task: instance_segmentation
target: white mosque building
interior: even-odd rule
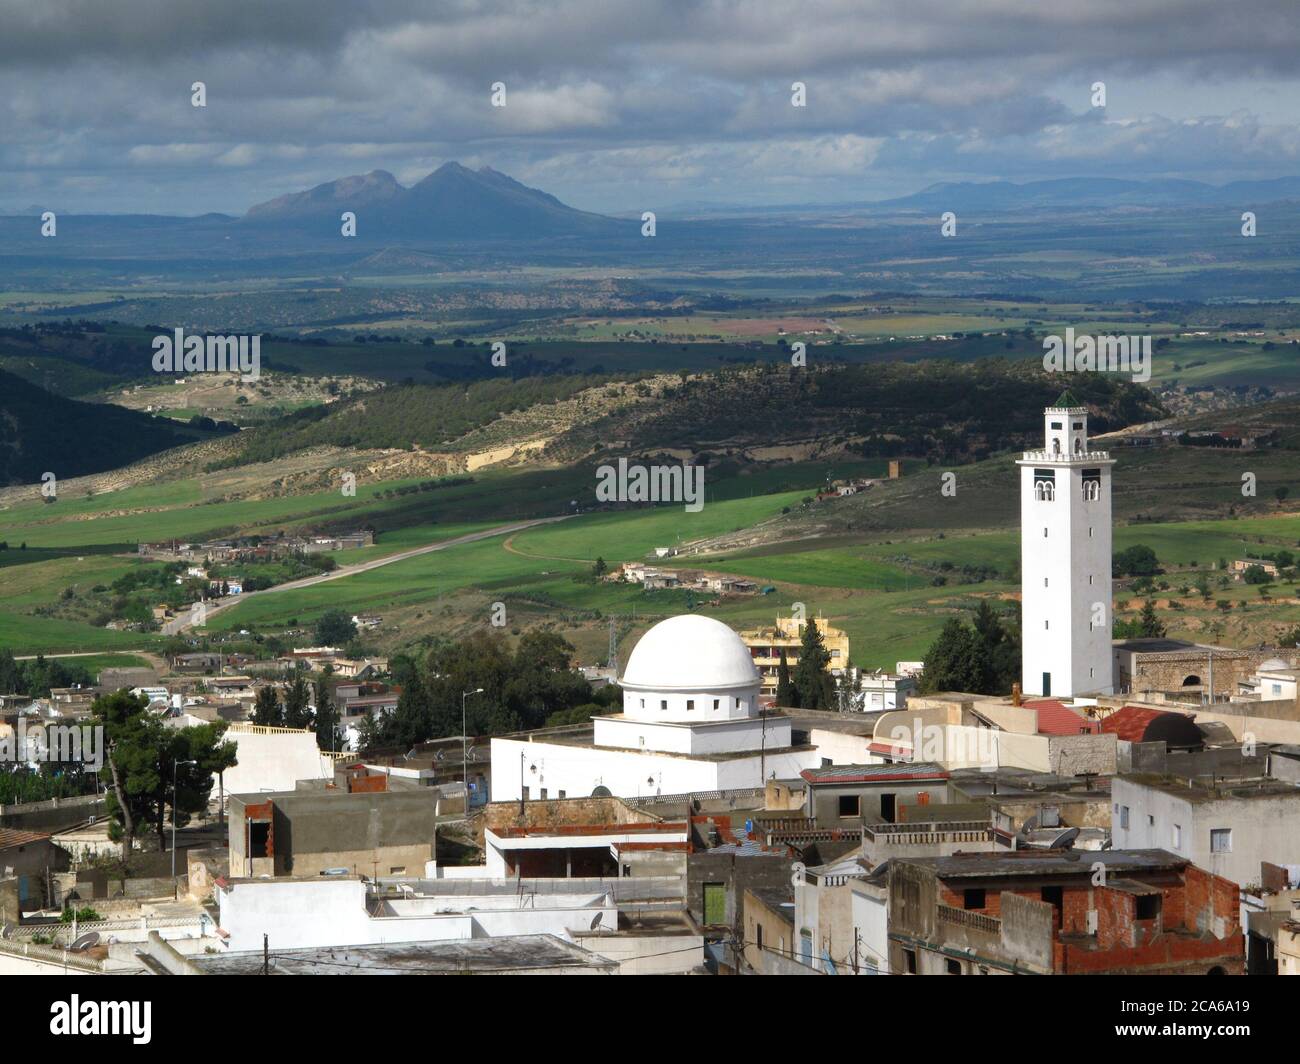
[[[636,644],[620,682],[624,698],[623,713],[593,718],[592,728],[491,739],[493,801],[534,800],[608,795],[630,798],[755,788],[772,778],[789,779],[822,762],[812,746],[793,747],[791,718],[759,705],[761,677],[743,640],[726,624],[706,616],[692,614],[672,617],[653,626]]]
[[[1067,392],[1045,411],[1045,445],[1043,450],[1025,452],[1017,464],[1021,470],[1022,669],[1023,693],[1054,698],[1114,693],[1112,638],[1112,548],[1111,459],[1108,453],[1088,450],[1087,409]]]

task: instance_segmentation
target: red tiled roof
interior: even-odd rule
[[[1037,733],[1041,735],[1074,735],[1082,733],[1095,733],[1099,730],[1096,722],[1089,720],[1075,710],[1054,699],[1039,699],[1023,703],[1025,707],[1035,710],[1037,714]]]
[[[0,850],[11,848],[49,839],[49,834],[24,831],[15,829],[0,828]]]
[[[1152,721],[1165,714],[1160,711],[1136,706],[1127,705],[1105,718],[1100,724],[1103,732],[1116,734],[1119,740],[1131,742],[1141,742]]]

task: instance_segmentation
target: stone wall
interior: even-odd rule
[[[1117,676],[1119,689],[1126,688],[1135,694],[1147,691],[1176,691],[1188,686],[1209,688],[1211,659],[1206,650],[1179,650],[1163,652],[1138,653],[1133,656],[1134,668],[1132,677]],[[1212,656],[1214,694],[1231,696],[1237,692],[1239,682],[1252,676],[1263,662],[1280,656],[1276,647],[1254,650],[1216,650]],[[1197,681],[1192,684],[1184,682],[1193,678]],[[1286,652],[1280,654],[1286,660]]]

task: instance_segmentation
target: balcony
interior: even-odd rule
[[[978,912],[962,910],[940,903],[936,907],[939,920],[967,927],[993,935],[1000,935],[1001,929],[1001,920]]]
[[[1082,464],[1090,462],[1102,462],[1111,461],[1111,457],[1108,451],[1090,451],[1072,454],[1042,450],[1025,451],[1019,461],[1023,463],[1037,462],[1074,463]]]
[[[872,823],[863,825],[862,832],[865,841],[888,846],[934,845],[948,843],[975,843],[989,841],[993,836],[993,830],[989,821],[951,821],[900,823]]]

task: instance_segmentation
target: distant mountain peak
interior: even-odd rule
[[[373,237],[440,239],[537,239],[561,236],[615,235],[623,223],[569,207],[550,194],[528,186],[486,165],[475,171],[454,160],[446,162],[407,189],[388,172],[381,169],[324,183],[305,191],[285,195],[250,208],[244,219],[251,223],[327,229],[337,225],[340,211],[353,210],[358,214],[358,234]]]

